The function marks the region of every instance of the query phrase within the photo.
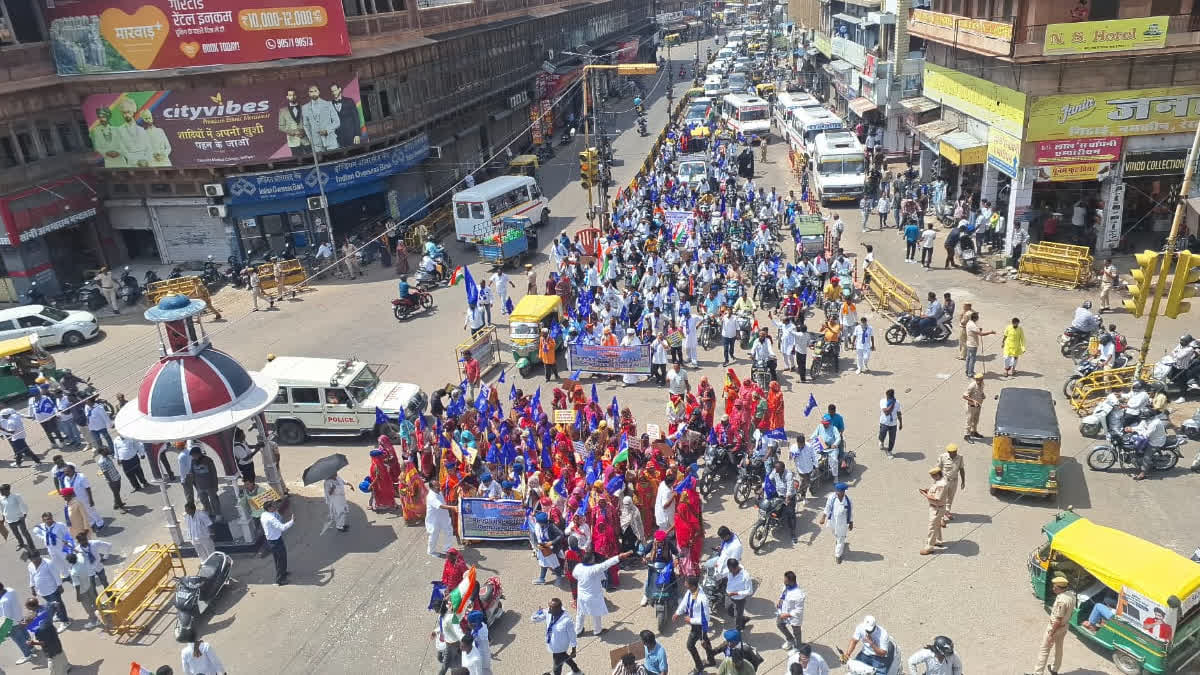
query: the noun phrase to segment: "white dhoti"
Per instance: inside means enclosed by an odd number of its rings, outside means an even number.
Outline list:
[[[826,521],[835,540],[834,558],[839,560],[843,557],[851,521],[851,505],[848,497],[842,500],[837,499],[836,493],[829,496],[824,512]]]
[[[871,357],[871,351],[868,347],[867,349],[856,349],[857,368],[861,371],[865,371],[868,370],[870,355]]]
[[[698,342],[696,336],[692,333],[685,342],[686,358],[691,363],[696,363],[697,361]]]
[[[330,521],[334,527],[341,529],[345,528],[347,516],[349,509],[347,500],[344,494],[326,495],[326,500],[328,508]]]
[[[437,508],[434,512],[427,511],[425,524],[428,535],[427,551],[430,555],[445,554],[453,540],[453,530],[449,515],[445,510]],[[446,540],[445,545],[439,545],[443,535]]]
[[[576,629],[580,634],[584,629],[584,619],[591,616],[595,632],[599,633],[602,629],[602,620],[608,613],[603,585],[603,581],[607,574],[609,569],[620,562],[620,558],[615,556],[602,562],[592,565],[577,565],[572,573],[576,580],[578,592],[577,603],[578,610],[576,620]]]

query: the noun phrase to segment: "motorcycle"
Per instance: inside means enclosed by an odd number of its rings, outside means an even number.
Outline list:
[[[678,574],[672,572],[666,583],[655,583],[647,595],[648,604],[654,609],[656,622],[660,634],[668,627],[678,602]],[[639,556],[649,555],[651,548],[650,544],[643,544],[638,547]],[[653,568],[661,575],[666,564],[661,568],[652,563]]]
[[[246,268],[238,258],[232,255],[227,258],[228,265],[221,273],[226,283],[240,289],[244,287],[246,277],[243,273]],[[313,269],[309,267],[305,269]]]
[[[31,282],[30,286],[25,295],[26,299],[26,304],[33,305],[48,305],[47,297],[37,286],[37,282]]]
[[[1096,333],[1079,331],[1069,326],[1058,339],[1060,346],[1060,352],[1065,357],[1076,359],[1080,358],[1086,354],[1088,349],[1090,339]]]
[[[571,128],[564,128],[562,136],[560,140],[560,145],[564,146],[568,145],[572,143],[575,135],[575,130],[572,126]]]
[[[914,340],[919,339],[930,341],[944,342],[951,334],[950,326],[945,321],[937,321],[931,329],[919,330],[918,326],[922,318],[911,313],[905,312],[898,317],[893,325],[885,331],[885,339],[888,344],[897,345],[902,344],[909,335],[913,336]]]
[[[704,592],[709,601],[709,606],[713,608],[714,612],[722,610],[726,604],[726,593],[720,582],[723,577],[724,570],[719,571],[713,566],[703,565],[703,575],[700,582],[700,587]],[[704,562],[707,562],[707,555]]]
[[[762,390],[766,391],[773,379],[771,371],[771,367],[773,359],[767,360],[756,360],[753,365],[751,375],[752,379]]]
[[[637,120],[637,124],[638,132],[640,136],[644,137],[649,135],[646,119],[643,117],[639,117]]]
[[[412,294],[408,300],[397,298],[392,300],[393,311],[394,315],[397,320],[402,320],[419,310],[430,310],[434,305],[432,295],[426,291],[422,290],[418,290],[415,294]]]
[[[417,289],[422,292],[428,292],[440,287],[443,282],[437,277],[436,273],[430,273],[420,269],[416,275],[414,280]]]
[[[839,353],[839,346],[837,342],[824,342],[822,337],[817,337],[813,343],[819,351],[810,365],[809,374],[813,379],[820,377],[821,373],[827,370],[836,372],[838,363]]]
[[[962,250],[961,257],[962,261],[960,268],[965,270],[973,274],[979,274],[981,267],[979,257],[974,248],[967,248]]]
[[[755,287],[758,305],[764,309],[773,309],[778,307],[780,299],[778,289],[772,277],[765,277],[758,280]]]
[[[226,553],[216,551],[209,555],[202,563],[196,575],[184,576],[179,580],[174,599],[174,605],[177,615],[177,623],[175,629],[175,637],[177,641],[187,643],[196,640],[196,621],[209,610],[230,579],[232,560]]]
[[[1072,398],[1072,392],[1077,382],[1084,377],[1093,373],[1100,369],[1099,363],[1090,358],[1080,358],[1076,365],[1075,372],[1065,380],[1063,388],[1064,395],[1068,398]],[[1117,355],[1114,359],[1112,368],[1120,368],[1126,365],[1128,359],[1122,355]]]
[[[146,271],[143,278],[143,286],[148,286],[152,283],[155,283],[161,281],[161,279],[155,271],[151,269]]]
[[[131,274],[128,266],[125,266],[119,282],[120,285],[118,294],[123,303],[128,306],[135,304],[142,295],[142,291],[135,277]]]
[[[885,664],[882,671],[884,675],[901,675],[903,661],[900,649],[893,639],[889,635],[887,656],[883,659]],[[841,661],[846,664],[848,675],[877,675],[880,671],[876,667],[856,658],[852,659],[839,648],[835,648]]]
[[[736,469],[731,448],[717,443],[709,443],[706,448],[701,473],[697,487],[701,495],[707,499],[713,495],[719,486],[724,474],[727,469]]]
[[[1109,431],[1108,443],[1095,446],[1090,450],[1087,459],[1088,467],[1095,471],[1107,471],[1118,463],[1123,470],[1138,469],[1141,463],[1137,449],[1137,434],[1119,429]],[[1172,469],[1183,456],[1179,449],[1186,441],[1175,435],[1168,435],[1163,447],[1151,449],[1147,446],[1146,451],[1153,451],[1150,468],[1154,471],[1166,471]]]
[[[741,345],[742,349],[749,349],[751,336],[753,331],[752,318],[749,313],[744,312],[737,315],[738,325],[737,338]]]
[[[107,301],[102,295],[95,280],[82,284],[78,291],[78,302],[81,307],[93,312],[106,305]]]
[[[762,457],[756,455],[746,457],[739,466],[737,478],[734,489],[734,501],[739,507],[743,507],[752,501],[758,499],[762,489],[762,484],[766,474],[766,464]]]
[[[1092,412],[1082,418],[1080,422],[1080,434],[1086,437],[1099,438],[1106,435],[1112,430],[1122,428],[1125,424],[1125,414],[1118,395],[1111,393],[1094,408]]]
[[[720,336],[720,330],[715,318],[710,317],[701,325],[698,337],[699,344],[705,350],[711,349],[713,345],[717,343]]]
[[[1197,391],[1200,387],[1189,382],[1180,383],[1176,377],[1177,372],[1174,366],[1175,361],[1171,354],[1165,354],[1152,368],[1151,375],[1155,388],[1170,396],[1177,395],[1181,397]],[[1183,375],[1179,379],[1187,377]]]
[[[213,255],[208,255],[204,263],[200,274],[201,280],[207,288],[211,291],[215,289],[224,282],[224,278],[213,259]]]
[[[183,269],[179,266],[174,266],[168,276],[168,279],[175,279],[183,277]]]
[[[776,497],[772,498],[764,496],[760,500],[758,506],[759,511],[757,520],[752,527],[749,542],[750,548],[757,554],[761,552],[771,535],[782,523],[782,516],[787,505],[787,501],[782,497]]]
[[[1180,426],[1183,432],[1188,439],[1195,440],[1200,440],[1200,408],[1192,416],[1183,422]]]
[[[844,481],[853,473],[856,456],[853,450],[840,449],[839,454],[839,471],[836,481],[830,467],[829,460],[829,452],[818,449],[816,464],[809,487],[809,493],[815,496],[818,492],[818,487],[823,483],[827,482],[831,485],[838,481]]]

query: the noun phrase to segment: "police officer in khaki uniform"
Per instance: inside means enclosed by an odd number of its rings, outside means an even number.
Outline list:
[[[946,446],[945,451],[940,456],[938,461],[947,484],[944,498],[945,506],[943,524],[948,523],[952,518],[952,505],[957,492],[960,488],[965,490],[965,462],[963,457],[959,454],[957,445],[952,443]]]
[[[1039,651],[1037,664],[1032,672],[1026,675],[1044,675],[1048,672],[1052,674],[1058,673],[1062,661],[1063,641],[1068,632],[1068,622],[1076,607],[1077,601],[1076,593],[1069,590],[1069,581],[1064,576],[1055,576],[1051,581],[1053,593],[1057,596],[1050,612],[1050,619],[1045,631]],[[1054,652],[1053,666],[1047,670],[1047,663],[1052,647]]]
[[[525,264],[526,275],[527,279],[527,295],[536,295],[538,290],[537,283],[537,276],[532,264]]]
[[[942,529],[946,513],[945,498],[947,487],[947,482],[940,465],[929,468],[929,473],[933,481],[930,487],[918,491],[927,501],[930,509],[929,516],[929,527],[925,547],[920,550],[920,555],[928,555],[934,552],[936,548],[944,547],[942,540]]]
[[[977,430],[982,404],[985,397],[983,380],[985,376],[980,372],[974,375],[972,384],[967,389],[962,397],[966,404],[966,419],[964,441],[973,442],[977,438],[984,438]]]

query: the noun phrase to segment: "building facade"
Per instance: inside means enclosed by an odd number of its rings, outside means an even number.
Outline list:
[[[283,15],[283,25],[312,21],[302,37],[259,40],[250,30],[281,30],[280,11],[252,0],[200,13],[176,12],[188,3],[162,0],[128,13],[126,22],[109,26],[109,11],[121,11],[123,0],[95,0],[93,16],[64,17],[27,0],[4,0],[7,29],[0,34],[0,181],[0,300],[14,300],[34,280],[50,294],[64,281],[78,282],[86,271],[136,258],[168,264],[306,250],[332,237],[336,243],[365,224],[407,217],[448,192],[465,174],[508,162],[506,147],[515,154],[552,133],[555,121],[577,108],[582,59],[640,60],[653,57],[655,47],[652,5],[628,0],[581,3],[539,0],[342,0],[316,0],[326,16]],[[250,37],[187,40],[231,19]],[[154,36],[155,17],[170,14],[168,37]],[[316,199],[323,186],[329,213]],[[148,25],[137,25],[143,12],[150,12]],[[196,68],[209,57],[216,66]]]
[[[949,182],[948,197],[963,195],[989,200],[1001,208],[1010,234],[1014,225],[1034,229],[1034,235],[1095,244],[1099,255],[1119,248],[1160,242],[1171,221],[1193,133],[1200,118],[1200,5],[1192,0],[1089,0],[1055,3],[1026,0],[933,0],[928,8],[913,9],[906,28],[926,42],[922,105],[934,118],[912,119],[908,129],[921,144],[924,176],[940,176]]]

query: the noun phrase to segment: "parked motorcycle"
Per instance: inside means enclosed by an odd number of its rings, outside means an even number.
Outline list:
[[[174,605],[177,615],[177,623],[175,629],[175,636],[178,642],[193,642],[196,638],[196,623],[211,607],[230,579],[232,563],[230,556],[217,550],[209,555],[202,563],[196,575],[184,576],[179,580],[174,599]]]
[[[81,285],[78,292],[78,301],[80,306],[89,311],[95,311],[107,304],[107,300],[103,297],[96,281],[92,280]]]
[[[420,310],[429,310],[435,305],[431,294],[423,290],[419,290],[415,293],[411,294],[408,301],[398,298],[392,300],[393,312],[396,319],[401,320],[407,318],[412,314]]]
[[[739,507],[743,507],[759,497],[762,490],[763,481],[766,475],[766,467],[765,460],[758,456],[747,456],[739,466],[738,475],[734,489],[734,501]]]
[[[224,278],[221,273],[214,260],[212,255],[208,255],[206,260],[203,265],[200,275],[202,281],[210,291],[215,290],[224,282]]]
[[[175,279],[180,278],[184,276],[182,266],[174,266],[168,276],[168,279]]]
[[[222,271],[222,275],[229,284],[236,288],[244,288],[248,275],[244,274],[245,267],[241,261],[235,256],[232,255],[227,258],[228,267]]]
[[[1138,439],[1135,433],[1117,429],[1109,432],[1108,443],[1095,446],[1090,450],[1087,459],[1088,466],[1094,471],[1107,471],[1118,463],[1123,470],[1138,469],[1141,464],[1136,448]],[[1152,451],[1151,469],[1155,471],[1167,471],[1174,467],[1182,456],[1180,448],[1186,441],[1176,435],[1168,435],[1163,448],[1152,448],[1147,447],[1146,451]]]
[[[902,344],[908,336],[912,335],[915,339],[923,339],[930,341],[944,342],[952,334],[949,325],[942,321],[936,322],[932,328],[918,331],[918,326],[922,318],[911,313],[905,312],[900,315],[892,326],[885,331],[885,339],[888,344],[897,345]]]
[[[148,286],[152,283],[155,283],[161,281],[161,279],[155,271],[151,269],[146,271],[143,278],[143,286]]]
[[[25,303],[31,305],[48,305],[49,303],[47,297],[37,285],[37,282],[31,282],[29,288],[25,294]]]
[[[136,279],[131,273],[129,267],[125,265],[122,275],[119,280],[120,287],[118,293],[120,298],[125,305],[129,306],[135,304],[141,297],[142,291]]]

